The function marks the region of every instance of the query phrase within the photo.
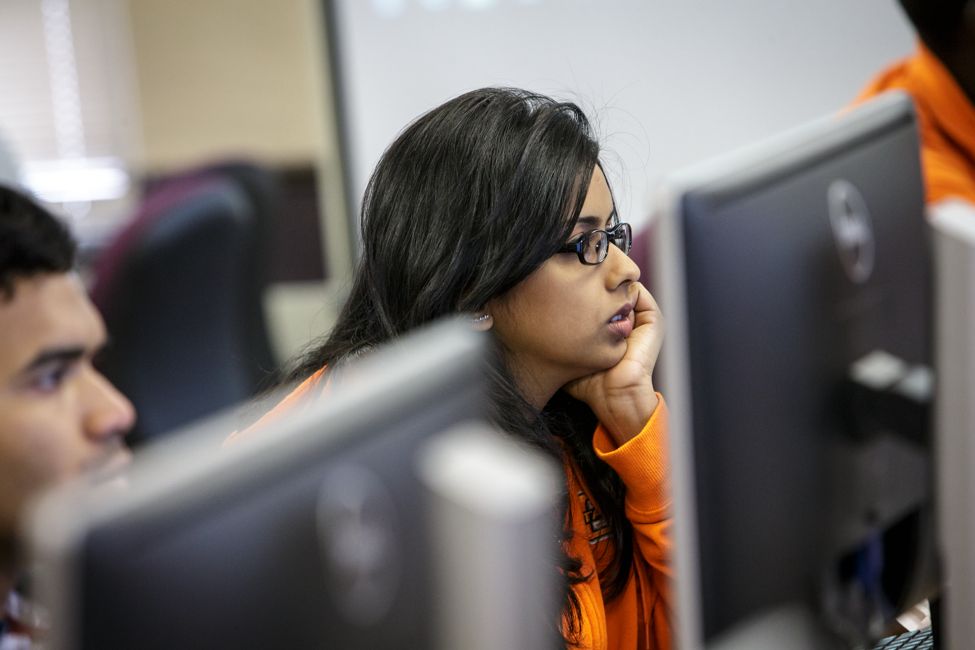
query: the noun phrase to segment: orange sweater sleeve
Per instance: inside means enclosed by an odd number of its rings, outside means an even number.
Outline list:
[[[623,480],[627,491],[625,506],[626,514],[634,529],[636,547],[641,557],[651,567],[650,571],[639,571],[640,578],[649,582],[650,589],[643,588],[645,611],[649,612],[649,625],[655,648],[670,648],[670,622],[672,618],[672,526],[668,446],[668,411],[663,397],[658,394],[659,405],[641,432],[618,448],[606,430],[600,426],[595,432],[593,442],[598,457],[611,466]]]
[[[593,443],[598,457],[612,467],[622,479],[627,488],[626,505],[626,514],[640,537],[639,542],[645,558],[662,575],[671,575],[671,567],[668,560],[671,546],[670,533],[670,509],[669,466],[667,442],[667,407],[661,396],[660,403],[641,432],[622,446],[616,447],[607,431],[601,426],[595,431]]]

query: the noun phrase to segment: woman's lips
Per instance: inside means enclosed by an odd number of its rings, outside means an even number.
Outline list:
[[[630,305],[626,305],[613,316],[609,322],[609,328],[621,338],[627,338],[632,332],[634,325],[634,314],[633,309]]]

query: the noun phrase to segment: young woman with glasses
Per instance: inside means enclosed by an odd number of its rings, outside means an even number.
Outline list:
[[[650,381],[662,340],[662,319],[652,296],[639,282],[640,270],[628,256],[632,236],[629,224],[619,222],[611,192],[599,162],[599,147],[579,107],[517,89],[490,88],[469,92],[435,108],[408,126],[387,149],[367,186],[362,209],[362,253],[351,294],[330,334],[302,360],[294,375],[306,380],[299,392],[321,383],[324,371],[429,321],[455,313],[471,313],[473,326],[492,332],[497,356],[490,372],[491,414],[497,426],[558,458],[567,473],[561,572],[567,588],[560,629],[568,644],[602,650],[670,647],[670,525],[666,448],[666,407]]]

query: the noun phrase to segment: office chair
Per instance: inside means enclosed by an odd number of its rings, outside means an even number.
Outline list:
[[[191,421],[248,398],[252,393],[252,376],[248,363],[248,335],[240,320],[247,301],[253,299],[245,269],[254,262],[254,215],[249,200],[235,182],[214,176],[199,176],[168,185],[147,196],[135,217],[96,262],[92,298],[104,316],[110,341],[99,361],[99,367],[135,405],[139,417],[130,438],[134,446]]]
[[[254,218],[252,234],[248,244],[251,249],[247,256],[252,262],[244,266],[243,288],[246,294],[242,306],[243,311],[241,324],[244,328],[245,359],[250,375],[250,390],[254,395],[274,384],[279,377],[279,366],[272,349],[264,307],[264,294],[269,282],[268,271],[269,256],[268,245],[272,238],[273,219],[277,217],[281,204],[281,190],[275,176],[268,170],[255,164],[244,161],[226,161],[204,168],[210,173],[224,176],[237,183],[251,203]]]
[[[244,358],[250,374],[251,393],[257,394],[275,383],[278,378],[280,367],[272,348],[264,306],[264,294],[269,282],[270,244],[273,238],[274,220],[278,218],[282,205],[282,189],[277,176],[267,168],[245,159],[227,159],[208,163],[174,173],[147,179],[145,186],[147,192],[154,193],[174,184],[191,182],[195,179],[210,177],[225,178],[236,184],[250,203],[254,218],[254,227],[247,245],[249,249],[247,255],[251,262],[243,267],[243,287],[248,294],[242,304],[243,311],[240,317],[246,343]]]

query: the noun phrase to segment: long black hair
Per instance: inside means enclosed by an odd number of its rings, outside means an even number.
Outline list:
[[[429,321],[457,312],[475,312],[525,279],[558,250],[571,234],[584,201],[593,170],[599,163],[599,147],[587,118],[576,105],[518,89],[488,88],[465,93],[426,113],[407,127],[386,150],[367,185],[361,215],[362,252],[348,300],[330,334],[300,360],[291,378],[301,379],[325,366],[334,368],[363,352]],[[492,418],[498,427],[561,460],[571,458],[610,528],[614,553],[599,576],[607,602],[622,593],[632,569],[632,530],[623,510],[624,490],[620,478],[595,456],[590,440],[596,420],[589,408],[560,391],[541,414],[527,403],[513,380],[501,343],[495,339],[495,353],[488,377]],[[570,585],[587,579],[577,558],[563,557],[561,564],[567,587],[565,612],[571,636],[578,631],[579,607]],[[568,493],[563,500],[563,522],[569,503]]]

